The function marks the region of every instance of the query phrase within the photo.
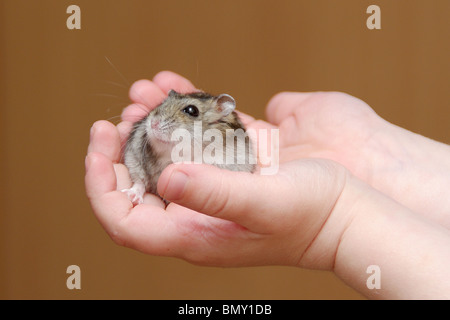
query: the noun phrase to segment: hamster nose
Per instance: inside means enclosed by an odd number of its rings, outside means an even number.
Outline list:
[[[153,120],[151,123],[152,130],[153,129],[155,130],[159,128],[159,121],[157,120]]]

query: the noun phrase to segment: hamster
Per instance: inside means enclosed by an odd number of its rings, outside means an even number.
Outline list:
[[[157,182],[162,172],[173,160],[182,154],[184,161],[197,163],[200,149],[200,162],[212,164],[220,168],[236,171],[254,172],[256,165],[252,142],[245,132],[245,128],[234,110],[236,106],[235,100],[229,95],[225,94],[215,96],[202,92],[197,92],[186,94],[181,94],[171,90],[168,96],[158,107],[154,109],[143,119],[135,123],[125,145],[123,157],[124,163],[128,169],[133,183],[131,188],[122,190],[135,205],[142,203],[145,191],[157,195]],[[239,143],[239,133],[243,140]],[[180,150],[180,145],[185,147]],[[182,138],[182,144],[178,138]],[[208,158],[209,162],[204,160]]]

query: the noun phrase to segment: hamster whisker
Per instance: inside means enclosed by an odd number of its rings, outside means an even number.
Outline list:
[[[105,80],[106,83],[119,87],[123,88],[127,90],[129,90],[127,89],[129,88],[124,85],[113,81],[107,80]]]
[[[143,119],[143,117],[141,116],[137,116],[137,115],[135,116],[128,116],[133,124]]]
[[[160,124],[159,129],[161,130],[165,130],[171,127],[171,124],[169,123],[162,123],[164,124]]]
[[[142,139],[141,145],[142,153],[140,154],[144,155],[146,154],[147,142],[147,135],[145,135],[145,139]],[[146,157],[142,157],[141,159],[141,163],[144,164],[145,158]]]
[[[107,61],[111,66],[121,77],[124,81],[127,86],[130,86],[130,81],[127,80],[124,76],[115,66],[106,55],[105,58]]]
[[[124,144],[123,142],[120,147],[120,150],[119,155],[120,153],[119,163],[124,163],[125,150],[126,146],[126,140]]]
[[[121,120],[121,116],[119,115],[115,115],[117,116],[113,116],[111,117],[106,119],[107,121],[112,122],[116,120]],[[113,124],[117,125],[120,121],[116,123]]]
[[[106,55],[105,58],[107,61],[111,66],[120,76],[124,81],[127,86],[130,87],[131,87],[131,82],[127,79],[125,77],[115,66]],[[137,95],[141,98],[141,100],[145,101],[145,100],[141,95]]]
[[[136,106],[143,111],[145,111],[148,115],[149,111],[149,110],[140,104],[133,104]]]
[[[162,121],[159,124],[159,128],[162,129],[166,129],[172,126],[172,125],[174,121],[166,119]]]
[[[116,95],[104,93],[94,93],[91,95],[96,96],[105,97],[117,99],[122,99],[122,97]]]

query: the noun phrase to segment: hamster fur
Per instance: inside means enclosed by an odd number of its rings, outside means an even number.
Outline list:
[[[231,148],[227,142],[227,135],[241,129],[245,134],[245,128],[234,111],[235,107],[235,100],[230,96],[226,94],[215,96],[202,92],[197,92],[186,94],[181,94],[171,90],[166,98],[158,107],[154,109],[143,119],[135,123],[125,146],[124,153],[124,163],[128,168],[133,184],[131,188],[122,190],[135,205],[142,203],[145,192],[157,194],[157,182],[161,173],[172,162],[172,150],[180,142],[172,139],[172,135],[176,129],[183,129],[190,133],[192,150],[195,150],[195,144],[200,145],[202,153],[207,146],[216,143],[223,143],[222,148],[215,148],[215,152],[223,151],[223,155],[214,155],[224,160],[211,163],[217,167],[234,171],[254,172],[256,166],[252,160],[254,153],[252,143],[249,137],[245,137],[244,155],[242,148],[237,148],[238,143],[234,143],[234,136]],[[214,132],[220,132],[222,139],[207,140],[203,139],[204,132],[209,129],[218,129]],[[231,152],[226,149],[233,148],[231,151],[234,158],[230,165],[225,159],[225,153]],[[202,131],[200,139],[195,134],[195,122],[197,127],[201,124]],[[187,161],[194,161],[194,152],[191,152],[191,158]],[[237,161],[245,156],[245,161]]]

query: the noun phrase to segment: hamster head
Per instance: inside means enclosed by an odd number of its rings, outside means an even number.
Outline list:
[[[171,90],[167,98],[158,107],[151,111],[146,119],[146,131],[148,137],[153,143],[162,144],[172,144],[172,133],[177,129],[184,129],[194,134],[194,123],[201,121],[203,131],[207,129],[215,128],[220,130],[241,128],[242,126],[234,110],[236,106],[235,100],[230,96],[226,94],[215,96],[202,92],[197,92],[186,94],[181,94]]]

